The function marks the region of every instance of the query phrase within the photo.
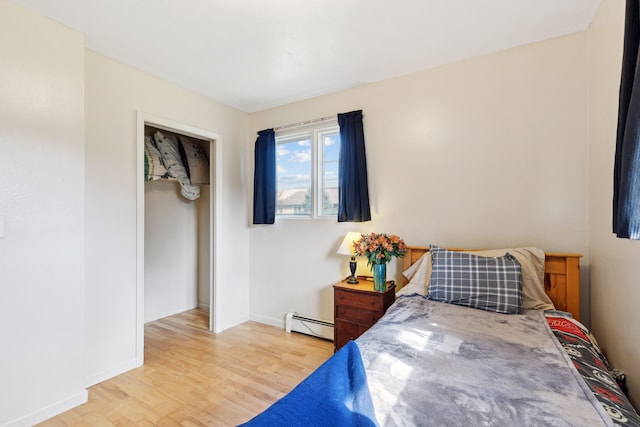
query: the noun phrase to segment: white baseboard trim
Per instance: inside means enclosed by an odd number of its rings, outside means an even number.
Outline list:
[[[145,312],[145,317],[144,322],[145,324],[156,320],[162,319],[166,317],[172,316],[199,307],[195,304],[187,306],[179,307],[173,307],[169,309],[165,309],[161,311],[151,312]]]
[[[240,316],[238,317],[225,319],[225,323],[216,325],[216,329],[213,333],[220,333],[228,329],[241,324],[247,321],[252,320],[247,316]]]
[[[280,328],[285,329],[285,320],[284,316],[281,318],[275,318],[266,316],[258,315],[251,315],[250,320],[269,325]]]
[[[286,330],[286,318],[276,318],[253,314],[255,315],[251,315],[250,320],[265,324]],[[326,329],[321,332],[316,331],[316,333],[308,333],[308,335],[315,336],[332,341],[334,336],[333,328],[323,328]]]
[[[94,385],[109,379],[126,372],[137,367],[136,360],[135,358],[125,362],[98,373],[90,375],[86,378],[86,387],[90,387]]]
[[[83,390],[67,398],[53,404],[47,406],[3,425],[3,427],[29,427],[44,421],[82,404],[88,402],[88,391],[84,388]]]

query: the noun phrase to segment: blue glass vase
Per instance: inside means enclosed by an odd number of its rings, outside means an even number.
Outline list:
[[[386,291],[386,268],[387,266],[385,262],[381,264],[373,264],[372,269],[374,285],[374,289],[377,291]]]

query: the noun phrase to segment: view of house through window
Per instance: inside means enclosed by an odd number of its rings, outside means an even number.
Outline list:
[[[276,216],[306,217],[336,216],[338,209],[338,160],[340,143],[339,130],[335,122],[328,125],[326,122],[318,126],[302,130],[298,129],[288,132],[276,132],[277,181],[277,193]]]

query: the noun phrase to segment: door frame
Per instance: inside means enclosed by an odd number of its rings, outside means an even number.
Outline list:
[[[210,206],[209,225],[210,234],[209,239],[210,262],[209,281],[209,331],[218,332],[217,325],[221,324],[219,317],[220,309],[220,302],[217,296],[217,283],[219,283],[219,258],[221,242],[222,158],[222,139],[218,134],[137,110],[137,117],[136,154],[137,158],[136,179],[137,186],[136,191],[136,367],[142,366],[144,362],[144,264],[145,208],[144,155],[144,131],[146,125],[171,131],[209,141]]]

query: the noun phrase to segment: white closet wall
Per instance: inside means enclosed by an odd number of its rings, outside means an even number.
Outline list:
[[[197,256],[198,262],[198,289],[197,306],[210,312],[210,287],[211,267],[212,263],[210,234],[212,218],[212,214],[210,211],[211,204],[210,189],[210,185],[201,185],[201,193],[200,198],[196,200],[197,208],[198,236],[198,252]],[[211,164],[210,145],[206,144],[204,147]]]
[[[210,272],[209,239],[210,207],[209,185],[201,185],[201,197],[194,201],[188,200],[181,196],[177,181],[158,180],[145,183],[145,260],[144,319],[145,323],[198,307],[209,309],[209,276]],[[208,142],[204,144],[205,151],[209,154]]]

